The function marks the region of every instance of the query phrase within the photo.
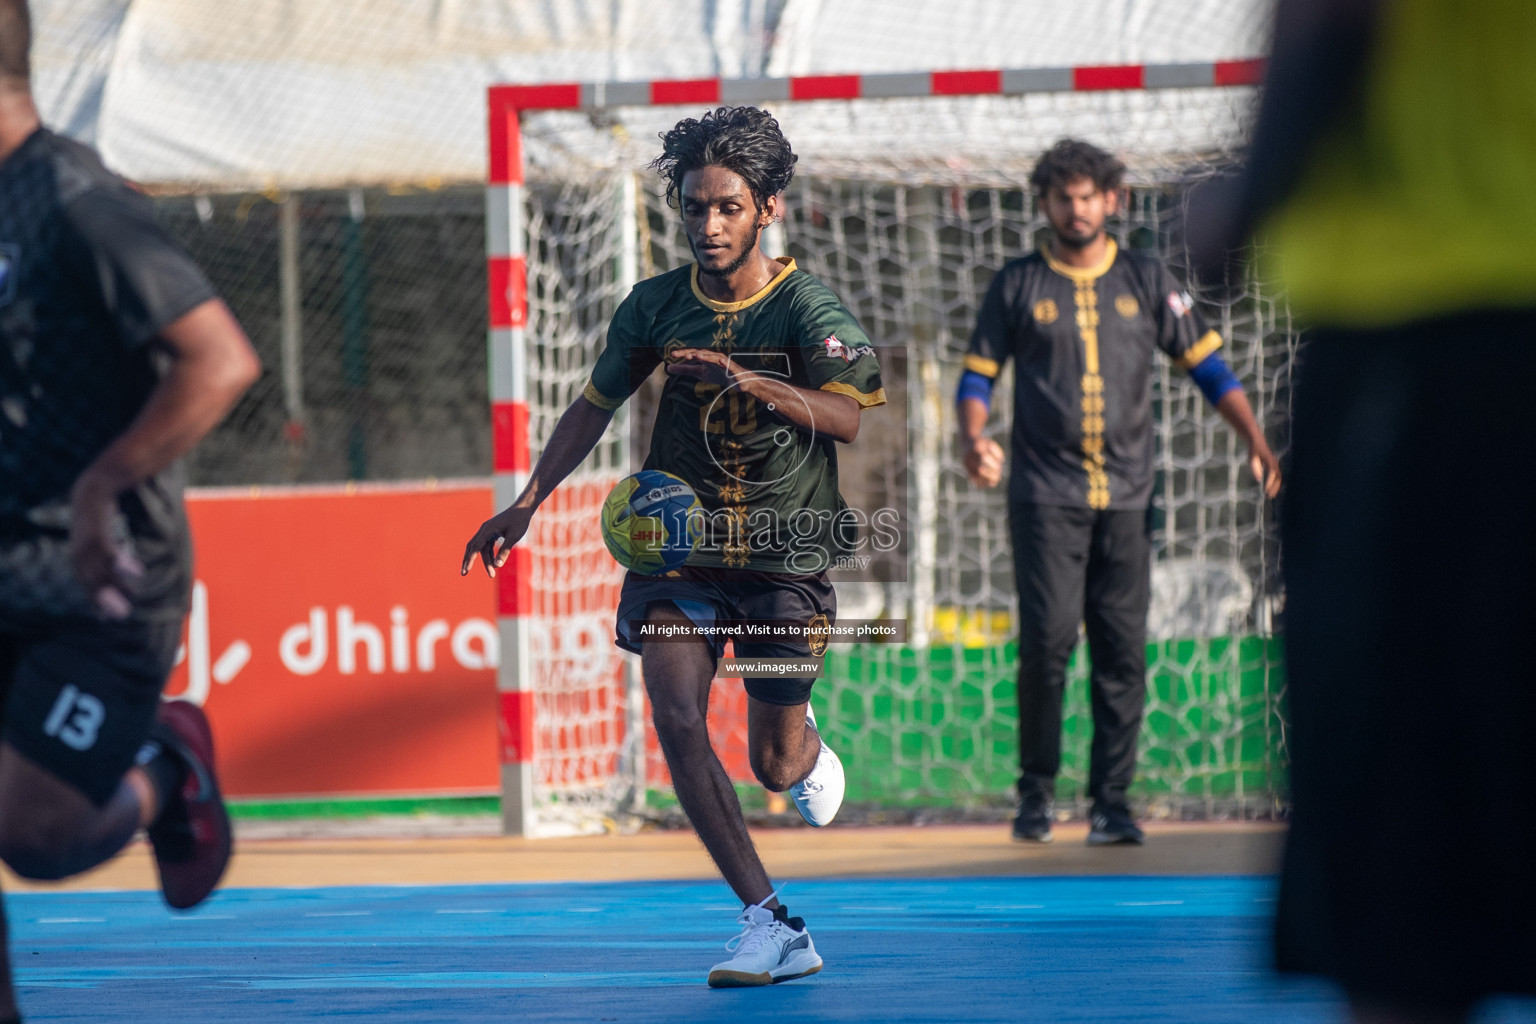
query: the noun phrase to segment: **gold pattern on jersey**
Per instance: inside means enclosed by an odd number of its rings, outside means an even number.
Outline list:
[[[745,568],[751,560],[751,550],[747,538],[747,518],[744,453],[745,447],[741,442],[727,438],[721,441],[717,463],[727,478],[720,483],[717,492],[723,510],[728,514],[727,535],[721,549],[722,556],[727,566],[733,568]],[[716,346],[723,345],[728,352],[734,335],[735,314],[729,314],[729,322],[722,325],[716,334]],[[743,393],[733,389],[727,394],[739,400],[743,397]],[[725,315],[716,315],[717,326],[725,319]],[[755,430],[756,422],[754,410],[751,427]],[[707,432],[703,443],[710,444]]]
[[[1216,330],[1208,330],[1195,344],[1177,358],[1178,363],[1185,369],[1192,369],[1222,346],[1222,338]]]
[[[693,264],[690,273],[690,283],[694,297],[708,308],[717,312],[736,312],[749,307],[764,299],[798,269],[793,258],[779,257],[775,258],[783,268],[759,291],[746,299],[734,302],[723,302],[711,299],[705,295],[699,285],[699,270],[697,264]]]
[[[887,400],[883,387],[871,393],[860,392],[856,387],[840,381],[833,381],[822,385],[818,390],[844,395],[854,399],[862,409],[874,408],[886,404]]]
[[[1114,238],[1107,238],[1105,256],[1099,263],[1091,267],[1083,268],[1074,267],[1060,262],[1048,250],[1042,250],[1041,254],[1048,266],[1055,272],[1078,284],[1095,281],[1109,271],[1115,260],[1118,252],[1118,246]]]
[[[964,369],[978,373],[989,378],[996,378],[1000,371],[1000,365],[998,361],[973,354],[967,354],[964,359]]]
[[[728,514],[727,533],[721,547],[722,557],[728,568],[743,568],[749,565],[752,553],[748,538],[748,510],[742,505],[727,505],[722,508]]]
[[[755,400],[735,387],[723,391],[719,385],[698,380],[695,385],[695,395],[701,403],[700,424],[704,443],[709,446],[711,434],[723,437],[715,461],[727,478],[717,486],[717,496],[727,517],[727,535],[721,547],[722,557],[729,568],[747,567],[751,554],[746,532],[747,519],[744,453],[744,445],[725,436],[750,433],[756,430]],[[716,310],[711,347],[728,355],[733,351],[739,317],[735,311],[766,295],[793,267],[789,266],[767,287],[750,300],[726,308],[727,304],[705,302]],[[697,267],[694,268],[695,294],[704,300],[697,288]],[[727,414],[716,419],[714,412]],[[750,403],[750,407],[744,413],[741,408]]]
[[[1136,317],[1140,310],[1139,304],[1136,298],[1128,293],[1122,293],[1115,298],[1115,309],[1121,317],[1128,320]]]
[[[714,319],[716,327],[712,337],[711,347],[715,350],[730,353],[732,349],[738,317],[733,313],[717,313]]]
[[[623,404],[623,400],[613,400],[599,392],[590,379],[583,389],[583,397],[591,404],[604,411],[611,412],[616,410]]]
[[[1078,332],[1083,344],[1085,373],[1082,378],[1082,438],[1083,466],[1087,475],[1087,501],[1090,508],[1095,510],[1107,508],[1110,500],[1109,481],[1105,465],[1104,445],[1105,411],[1104,383],[1100,370],[1097,329],[1099,320],[1095,279],[1088,276],[1076,276],[1074,294]]]
[[[1035,303],[1033,310],[1033,315],[1036,322],[1043,325],[1051,324],[1057,320],[1059,313],[1056,303],[1051,298],[1044,298]]]

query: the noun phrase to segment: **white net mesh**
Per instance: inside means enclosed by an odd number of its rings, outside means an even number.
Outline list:
[[[843,617],[907,619],[910,644],[833,647],[814,701],[823,729],[848,767],[850,804],[882,809],[937,805],[982,811],[1007,804],[1016,768],[1013,625],[1016,607],[1003,491],[980,491],[966,483],[954,446],[953,396],[965,347],[985,285],[998,266],[1042,243],[1047,227],[1021,183],[1040,148],[988,146],[1011,136],[999,122],[980,116],[988,135],[966,139],[985,159],[934,161],[923,143],[889,144],[878,161],[806,158],[789,193],[781,245],[834,290],[879,344],[891,408],[871,412],[885,429],[864,431],[845,462],[843,488],[854,507],[904,502],[912,526],[903,581],[839,585]],[[1180,370],[1162,362],[1154,384],[1158,473],[1147,717],[1134,797],[1154,816],[1270,814],[1283,802],[1282,671],[1271,630],[1278,591],[1275,523],[1246,467],[1246,450]],[[1138,96],[1062,96],[997,102],[1025,121],[1043,104],[1054,113],[1031,138],[1096,124],[1132,169],[1129,207],[1113,229],[1125,246],[1163,254],[1179,279],[1189,280],[1176,229],[1187,184],[1235,147],[1252,90],[1222,89]],[[1282,303],[1256,279],[1219,289],[1192,287],[1203,313],[1228,341],[1227,354],[1276,450],[1284,452],[1290,366],[1297,342]],[[603,152],[603,165],[628,152],[641,185],[640,277],[662,272],[690,260],[675,212],[666,208],[654,178],[638,168],[649,153],[622,128],[563,114],[560,132],[587,137],[563,152]],[[1080,648],[1069,669],[1060,807],[1082,809],[1090,731],[1086,659]],[[816,116],[859,124],[860,140],[896,137],[913,102],[818,105]],[[741,753],[745,733],[739,689],[725,683],[712,710],[713,736],[735,779],[751,780]],[[568,290],[597,326],[618,296],[610,289]],[[582,229],[602,253],[581,255],[582,266],[617,265],[616,233]],[[996,390],[994,433],[1006,445],[1011,388],[1005,379]],[[1194,118],[1202,144],[1181,149],[1161,128]],[[632,414],[639,447],[655,396],[643,389]],[[665,768],[653,747],[645,767],[648,787],[665,788]],[[1166,115],[1144,130],[1121,116],[1132,106]],[[641,118],[664,126],[690,111],[656,110]],[[797,125],[811,106],[784,108],[783,123]],[[542,410],[540,422],[552,424],[561,404]],[[603,195],[617,195],[612,179],[603,178]],[[581,383],[561,377],[564,396]]]
[[[110,165],[154,191],[166,223],[191,249],[249,329],[270,373],[192,461],[196,483],[274,483],[486,475],[491,465],[484,366],[484,87],[499,81],[596,81],[1208,61],[1252,57],[1266,50],[1268,0],[1040,0],[1024,18],[1011,0],[732,0],[622,0],[595,6],[547,0],[472,0],[438,5],[342,0],[297,9],[285,0],[212,6],[201,0],[37,0],[34,85],[47,122],[101,148]],[[839,293],[880,344],[893,408],[873,414],[906,428],[866,432],[845,466],[845,486],[854,502],[905,501],[912,523],[904,582],[842,587],[843,616],[908,618],[914,641],[901,647],[835,648],[816,709],[850,771],[850,800],[868,804],[981,804],[1005,800],[1015,753],[1011,633],[1013,594],[1001,495],[969,488],[954,463],[952,396],[960,352],[990,272],[1034,246],[1043,224],[1020,187],[1037,155],[1063,134],[1090,139],[1130,164],[1133,204],[1117,230],[1125,244],[1162,251],[1183,274],[1172,226],[1184,181],[1235,151],[1252,107],[1250,88],[781,104],[775,110],[802,158],[780,244]],[[1281,676],[1270,631],[1276,591],[1272,527],[1232,436],[1179,373],[1163,367],[1156,382],[1160,476],[1150,700],[1138,798],[1167,813],[1258,813],[1282,798]],[[523,118],[529,194],[531,427],[534,455],[582,384],[629,278],[675,267],[689,256],[645,166],[658,133],[698,108],[618,108]],[[628,467],[647,420],[644,392],[634,410],[535,521],[536,616],[529,628],[538,704],[538,801],[553,816],[588,821],[665,782],[658,757],[643,757],[627,665],[609,646],[617,575],[596,534],[596,502]],[[1293,331],[1271,294],[1251,279],[1231,293],[1198,295],[1277,448],[1283,448]],[[1088,727],[1082,657],[1072,662],[1063,797],[1081,783]],[[721,687],[715,735],[734,775],[745,779],[739,688]],[[640,183],[637,206],[627,206],[625,180]]]
[[[527,543],[532,552],[533,607],[528,621],[535,706],[535,793],[540,831],[592,828],[621,804],[630,802],[636,754],[629,749],[640,738],[629,718],[628,666],[612,645],[613,617],[623,573],[606,551],[598,527],[598,510],[611,487],[628,471],[629,414],[622,410],[593,453],[540,510]],[[532,188],[528,208],[529,268],[528,371],[531,446],[535,460],[564,410],[580,395],[603,342],[609,317],[625,293],[622,220],[626,213],[619,176],[590,174],[582,183]]]

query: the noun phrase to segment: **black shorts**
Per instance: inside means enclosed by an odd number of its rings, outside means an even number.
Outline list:
[[[824,574],[796,575],[701,567],[686,567],[657,577],[628,572],[621,591],[616,628],[616,645],[639,654],[642,641],[632,636],[631,625],[645,620],[650,603],[671,601],[696,625],[705,628],[743,622],[805,624],[793,639],[786,637],[765,641],[732,640],[735,656],[745,658],[795,658],[822,657],[826,641],[818,639],[817,628],[836,622],[836,591]],[[792,706],[808,702],[815,678],[747,678],[743,682],[748,695],[769,704]],[[710,641],[717,660],[723,653],[725,638]]]
[[[0,620],[0,738],[52,774],[78,788],[99,807],[111,799],[147,737],[180,642],[180,620],[108,622],[72,618],[25,625]]]
[[[1293,817],[1287,841],[1277,919],[1277,952],[1281,968],[1331,976],[1356,995],[1397,1002],[1462,1005],[1494,992],[1536,993],[1536,771],[1536,671],[1527,632],[1536,620],[1536,359],[1536,312],[1470,314],[1378,331],[1317,331],[1302,352],[1293,408],[1291,464],[1281,509]]]

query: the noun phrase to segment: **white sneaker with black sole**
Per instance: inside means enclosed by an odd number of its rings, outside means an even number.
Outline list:
[[[759,904],[746,907],[737,920],[744,930],[725,944],[734,954],[732,958],[713,967],[708,975],[708,985],[713,988],[765,986],[795,979],[819,972],[823,965],[802,918],[790,918],[783,906],[770,910]],[[778,894],[773,893],[762,902],[766,903]]]
[[[805,821],[815,827],[825,826],[833,820],[841,806],[846,788],[845,773],[840,760],[823,739],[816,763],[807,777],[790,788],[789,795]],[[806,721],[814,728],[817,724],[808,703],[806,709]]]

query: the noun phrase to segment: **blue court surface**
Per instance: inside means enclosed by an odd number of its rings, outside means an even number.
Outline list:
[[[1246,877],[1041,878],[822,880],[790,884],[781,895],[793,913],[805,915],[826,965],[819,975],[765,989],[711,991],[703,983],[709,966],[723,958],[738,907],[721,882],[600,883],[227,890],[191,914],[172,916],[151,892],[20,894],[7,896],[13,955],[24,1014],[29,1021],[493,1021],[968,1022],[1147,1021],[1252,1023],[1343,1020],[1338,995],[1319,983],[1277,980],[1266,968],[1274,879]],[[1536,1022],[1531,1005],[1500,1004],[1482,1016],[1479,1024]]]

